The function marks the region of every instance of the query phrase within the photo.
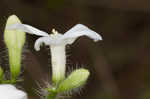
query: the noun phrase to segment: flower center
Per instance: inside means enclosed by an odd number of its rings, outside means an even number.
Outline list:
[[[59,34],[57,33],[59,32],[54,29],[52,29],[52,34],[49,35],[53,36]]]
[[[59,39],[62,35],[59,33],[57,33],[59,32],[54,29],[52,29],[52,34],[50,34],[50,37],[54,39]]]

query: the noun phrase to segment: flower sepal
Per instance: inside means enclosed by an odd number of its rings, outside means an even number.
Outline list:
[[[80,87],[84,85],[86,82],[90,74],[90,72],[86,69],[81,68],[81,69],[74,70],[66,79],[59,84],[56,90],[58,91],[56,92],[64,92],[62,93],[67,92]]]

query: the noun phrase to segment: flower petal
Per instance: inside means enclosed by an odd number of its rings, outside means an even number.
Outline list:
[[[1,84],[0,87],[0,98],[3,99],[27,99],[27,94],[24,92],[20,90],[19,90],[12,85],[8,84]]]
[[[37,51],[41,50],[40,49],[40,47],[44,42],[44,44],[49,46],[52,45],[58,45],[62,44],[63,41],[62,41],[55,39],[54,39],[50,37],[39,37],[41,38],[37,39],[34,45],[34,49]]]
[[[41,38],[37,39],[34,45],[34,49],[37,51],[41,50],[40,49],[41,44],[42,46],[42,43],[46,43],[44,44],[47,45],[47,41],[48,42],[50,38],[48,37],[39,37]]]
[[[31,33],[29,34],[34,34],[40,36],[49,36],[48,33],[45,32],[31,26],[26,24],[21,24],[17,23],[19,24],[14,24],[6,27],[7,30],[18,29],[24,32]]]
[[[81,24],[78,24],[76,25],[68,31],[63,35],[63,39],[68,39],[69,40],[68,44],[72,44],[78,37],[83,36],[87,36],[95,41],[102,40],[102,37],[97,33],[85,26]]]
[[[57,45],[66,45],[67,44],[66,41],[67,40],[61,39],[63,36],[62,34],[58,34],[56,35],[55,35],[47,37],[40,37],[40,38],[36,40],[34,47],[36,51],[39,51],[40,49],[41,44],[44,43],[44,44],[49,46],[54,45],[54,46]]]

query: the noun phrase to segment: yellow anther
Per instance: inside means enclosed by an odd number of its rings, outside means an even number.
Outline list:
[[[56,35],[57,34],[59,34],[57,33],[59,32],[54,29],[52,29],[52,33]]]
[[[56,31],[53,27],[52,32],[52,33],[56,33],[54,32]]]

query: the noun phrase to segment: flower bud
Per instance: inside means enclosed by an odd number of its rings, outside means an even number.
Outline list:
[[[56,90],[58,91],[56,92],[64,92],[69,91],[75,88],[78,88],[85,84],[88,78],[90,73],[89,72],[88,70],[84,69],[78,69],[74,71],[68,76],[68,78],[63,81],[64,82],[61,82]]]
[[[7,21],[5,29],[4,34],[4,40],[7,47],[8,48],[9,58],[10,69],[12,78],[13,79],[15,80],[19,74],[20,73],[21,61],[21,55],[23,46],[25,42],[25,32],[23,32],[19,30],[8,30],[6,27],[7,27],[14,24],[21,23],[21,22],[18,18],[17,16],[13,15],[9,17]]]

